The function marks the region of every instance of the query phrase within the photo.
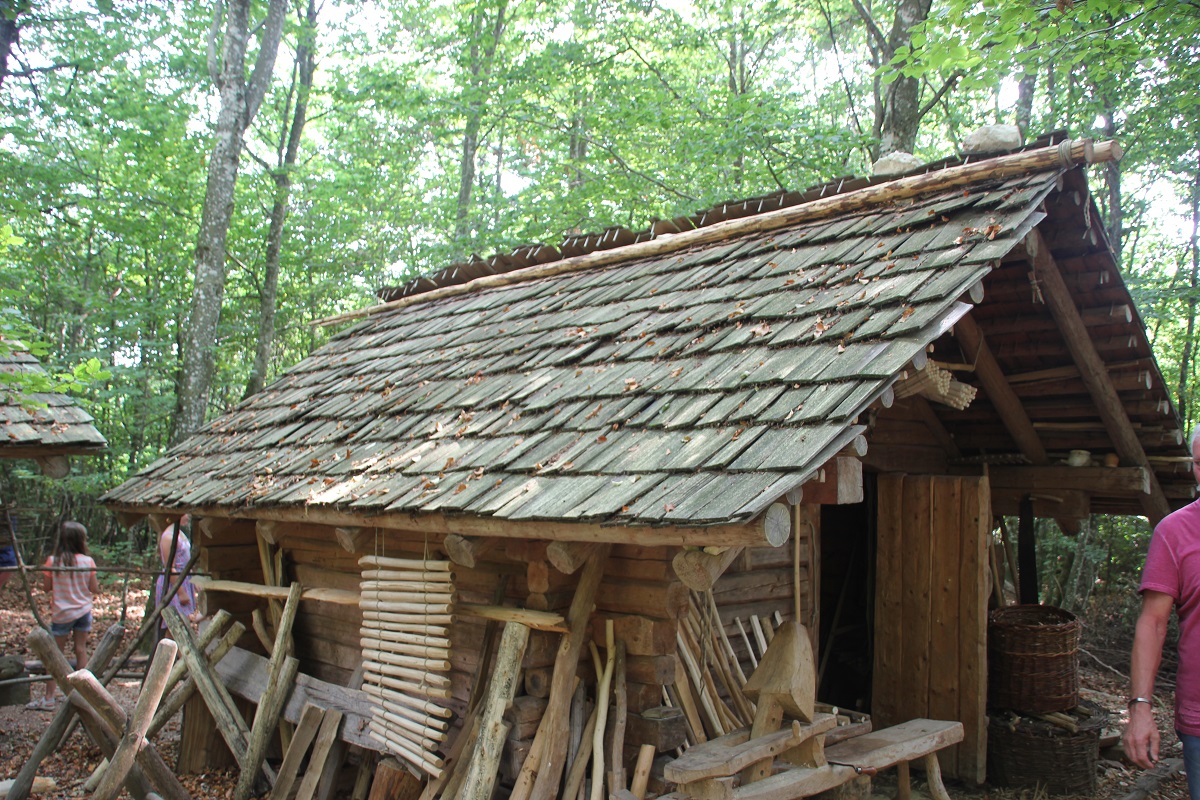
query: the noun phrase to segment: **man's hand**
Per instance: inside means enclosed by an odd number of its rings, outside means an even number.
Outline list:
[[[1159,761],[1160,736],[1150,704],[1136,703],[1129,708],[1129,722],[1125,728],[1122,739],[1125,756],[1136,765],[1144,769],[1153,767]]]

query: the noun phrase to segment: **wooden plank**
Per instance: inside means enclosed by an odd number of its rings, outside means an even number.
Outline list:
[[[963,479],[961,520],[962,542],[961,546],[959,650],[958,664],[959,708],[954,718],[962,721],[964,728],[964,741],[958,748],[958,779],[981,784],[986,776],[987,725],[986,704],[986,649],[988,600],[984,575],[988,568],[987,549],[991,540],[992,515],[989,505],[989,481],[985,478]]]
[[[905,628],[901,646],[901,679],[898,711],[902,720],[923,715],[930,688],[929,644],[931,633],[930,619],[932,550],[930,535],[932,519],[932,478],[928,476],[908,476],[905,480],[903,512],[901,518],[903,527],[900,566],[905,572],[901,609]]]
[[[325,713],[321,708],[311,704],[306,704],[301,714],[300,720],[294,732],[279,769],[276,783],[271,792],[270,800],[287,800],[298,776],[298,771]]]
[[[363,691],[322,681],[300,672],[295,678],[295,685],[282,713],[283,718],[292,723],[299,722],[305,703],[341,712],[347,720],[341,731],[345,741],[372,750],[379,748],[377,742],[367,733],[367,726],[372,716],[372,706],[368,697]],[[266,689],[267,659],[236,647],[215,666],[215,671],[230,692],[241,697],[257,700]]]
[[[963,479],[940,476],[932,478],[932,522],[930,534],[931,558],[931,585],[929,657],[931,665],[936,665],[937,678],[931,676],[926,710],[920,715],[939,719],[957,719],[959,708],[959,656],[961,629],[972,622],[963,616],[969,611],[960,607],[961,542],[970,535],[963,532],[962,507]],[[951,774],[957,774],[957,752],[946,751],[941,765]]]
[[[343,720],[343,715],[335,709],[326,709],[314,744],[309,766],[297,791],[296,800],[313,800],[323,772],[327,769],[336,769],[341,765],[328,763],[329,757],[336,741],[340,738],[338,730]]]
[[[905,632],[903,605],[904,558],[901,515],[903,510],[905,476],[901,474],[885,474],[880,476],[878,484],[877,554],[876,569],[875,650],[873,675],[872,712],[879,725],[886,725],[898,720],[901,679],[901,645]]]
[[[727,776],[735,774],[751,764],[794,748],[836,726],[836,716],[817,712],[812,723],[794,722],[790,727],[751,739],[749,729],[744,728],[689,748],[686,753],[666,766],[663,774],[668,780],[678,783],[694,782],[705,778]]]
[[[830,761],[840,764],[850,764],[863,768],[881,769],[892,766],[901,761],[909,761],[963,740],[963,729],[961,723],[954,721],[944,721],[919,718],[843,741],[826,749],[826,756]]]

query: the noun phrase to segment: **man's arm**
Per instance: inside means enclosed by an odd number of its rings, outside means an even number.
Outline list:
[[[1131,661],[1131,698],[1152,698],[1156,676],[1159,669],[1168,623],[1175,601],[1169,594],[1148,590],[1143,592],[1142,607],[1136,626]],[[1160,735],[1153,717],[1153,709],[1150,703],[1136,702],[1129,706],[1129,721],[1123,734],[1123,743],[1126,756],[1139,767],[1150,768],[1159,759]]]

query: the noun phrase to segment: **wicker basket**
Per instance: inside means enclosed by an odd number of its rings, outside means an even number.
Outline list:
[[[1071,612],[1050,606],[1021,605],[994,610],[990,617],[988,633],[989,707],[1030,713],[1045,713],[1073,709],[1079,703],[1079,650],[1082,625]]]
[[[1081,705],[1094,711],[1092,718],[1079,720],[1078,732],[1069,731],[1040,720],[1021,717],[1010,712],[993,713],[988,730],[988,784],[1000,787],[1043,787],[1048,793],[1093,796],[1097,788],[1097,770],[1099,738],[1106,716],[1098,706],[1086,702]]]

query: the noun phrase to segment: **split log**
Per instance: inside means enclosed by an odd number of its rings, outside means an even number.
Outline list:
[[[624,749],[628,712],[626,681],[626,655],[624,643],[617,640],[614,664],[613,691],[614,709],[613,734],[611,738],[610,773],[610,789],[614,791],[627,785],[624,766]],[[612,630],[613,626],[611,621],[607,621],[606,630]]]
[[[270,796],[270,800],[287,800],[296,781],[299,768],[316,733],[324,714],[323,710],[311,704],[306,704],[278,771],[277,779]]]
[[[338,730],[342,721],[342,713],[329,708],[325,713],[318,731],[307,771],[296,794],[296,800],[313,800],[324,770],[341,766],[328,763],[331,750],[338,739]]]
[[[383,758],[376,766],[368,800],[416,800],[421,790],[421,783],[401,762],[394,758]]]
[[[504,629],[491,682],[480,718],[480,726],[475,755],[471,760],[460,793],[463,798],[487,798],[491,796],[505,739],[509,726],[502,717],[512,702],[520,672],[520,664],[529,635],[529,628],[519,624],[507,624]]]

